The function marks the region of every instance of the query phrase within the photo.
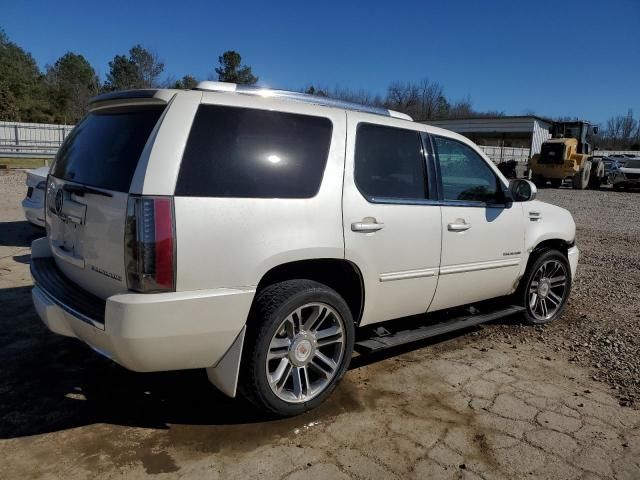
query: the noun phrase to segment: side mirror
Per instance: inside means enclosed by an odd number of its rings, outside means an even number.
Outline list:
[[[528,180],[522,179],[515,179],[510,182],[510,189],[514,202],[522,202],[531,201],[535,199],[537,195],[537,189],[534,183]]]

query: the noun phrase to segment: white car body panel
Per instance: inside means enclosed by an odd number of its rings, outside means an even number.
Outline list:
[[[524,255],[524,229],[521,203],[514,203],[507,208],[496,207],[486,208],[471,206],[442,206],[442,253],[440,269],[440,277],[435,297],[430,308],[433,311],[460,305],[461,297],[468,303],[509,294],[515,290]],[[471,226],[467,231],[450,231],[448,225],[461,222]]]
[[[55,333],[76,337],[128,368],[142,372],[206,367],[209,379],[223,392],[234,397],[248,316],[259,281],[273,268],[292,262],[314,259],[348,260],[361,275],[364,305],[358,322],[361,326],[493,298],[514,292],[526,268],[531,252],[545,240],[566,243],[571,271],[575,275],[579,253],[574,245],[575,225],[568,211],[537,201],[513,203],[507,208],[488,208],[433,201],[412,204],[368,202],[354,182],[354,157],[356,129],[359,121],[391,126],[448,137],[467,144],[482,157],[506,187],[507,181],[495,166],[468,138],[442,129],[397,118],[287,100],[224,92],[161,90],[150,101],[168,105],[150,135],[134,173],[129,192],[111,192],[112,197],[85,195],[80,199],[70,193],[65,209],[86,209],[86,222],[75,228],[60,226],[58,217],[47,217],[52,237],[33,242],[32,258],[54,258],[63,274],[83,289],[105,300],[105,321],[102,330],[80,319],[36,285],[33,292],[34,305],[43,321]],[[305,199],[188,197],[174,195],[180,164],[196,111],[201,104],[236,106],[319,116],[330,119],[333,127],[329,153],[319,191],[314,197]],[[124,262],[124,222],[129,194],[173,197],[175,228],[175,292],[146,294],[128,291]],[[351,225],[371,217],[385,226],[374,232],[353,231]],[[461,219],[472,226],[466,231],[449,231],[448,225]],[[118,100],[107,105],[140,104],[144,100]],[[52,189],[58,189],[62,181],[52,178]]]
[[[526,268],[526,263],[531,252],[544,241],[553,240],[561,240],[571,245],[575,240],[576,232],[576,227],[573,218],[569,212],[562,208],[536,200],[533,201],[525,202],[521,204],[523,209],[525,230],[524,236],[525,242],[525,256],[520,275],[523,275]]]

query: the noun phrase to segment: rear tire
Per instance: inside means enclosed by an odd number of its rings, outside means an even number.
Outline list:
[[[526,308],[523,315],[525,323],[532,325],[536,325],[549,323],[561,316],[565,308],[571,290],[572,282],[570,265],[566,256],[559,250],[548,249],[540,251],[530,262],[515,295],[517,304],[521,305]]]
[[[586,189],[589,182],[590,174],[590,167],[591,163],[587,162],[582,167],[573,177],[573,188],[576,189],[582,190]]]
[[[242,364],[240,391],[243,396],[259,409],[277,417],[295,416],[318,406],[330,395],[346,372],[352,356],[354,340],[354,322],[349,307],[339,294],[325,285],[309,280],[290,280],[267,286],[257,296],[251,311]]]

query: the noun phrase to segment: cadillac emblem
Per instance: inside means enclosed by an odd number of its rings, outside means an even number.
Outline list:
[[[62,189],[58,189],[56,192],[54,202],[54,210],[57,215],[60,215],[62,211],[63,204],[64,198],[64,193]]]

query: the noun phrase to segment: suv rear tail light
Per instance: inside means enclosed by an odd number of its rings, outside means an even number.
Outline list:
[[[127,280],[127,285],[129,289],[145,293],[175,291],[175,229],[173,200],[169,197],[131,196],[128,200],[125,234],[125,260]]]

